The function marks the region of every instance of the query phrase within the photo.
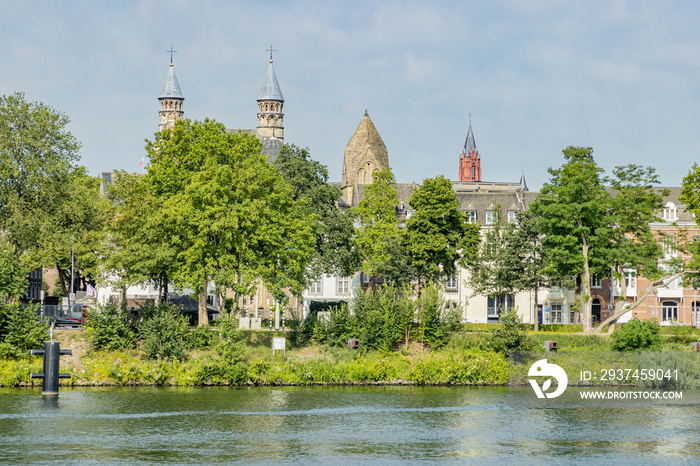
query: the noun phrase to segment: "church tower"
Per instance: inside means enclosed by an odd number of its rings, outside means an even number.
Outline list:
[[[459,170],[459,181],[464,182],[474,181],[479,182],[481,181],[481,165],[480,156],[476,147],[471,124],[471,111],[469,114],[469,127],[467,136],[463,150],[460,157]]]
[[[268,71],[264,82],[261,88],[257,99],[258,105],[258,111],[257,118],[258,122],[257,131],[263,142],[272,138],[278,139],[279,146],[284,142],[283,108],[284,100],[277,80],[273,65],[272,54],[273,50],[270,49],[270,57]]]
[[[171,46],[171,59],[167,78],[163,90],[158,98],[160,105],[159,115],[160,119],[159,130],[174,128],[175,122],[184,117],[184,112],[182,108],[183,101],[185,100],[181,92],[177,78],[175,74],[173,66],[172,54],[174,51]]]
[[[356,197],[357,184],[370,184],[375,172],[389,167],[388,151],[382,139],[368,114],[366,109],[365,113],[352,137],[347,145],[345,150],[341,186],[343,197],[349,204],[354,205],[353,197]]]

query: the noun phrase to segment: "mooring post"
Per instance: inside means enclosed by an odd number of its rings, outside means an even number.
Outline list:
[[[59,355],[72,355],[72,350],[60,350],[60,342],[48,341],[44,341],[44,350],[31,350],[31,355],[43,355],[43,373],[31,373],[30,378],[43,378],[42,395],[47,396],[58,396],[59,378],[71,378],[71,373],[59,373]]]

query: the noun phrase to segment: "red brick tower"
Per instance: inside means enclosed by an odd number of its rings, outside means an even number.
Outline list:
[[[468,133],[463,150],[460,157],[459,172],[459,181],[465,182],[474,181],[481,182],[481,165],[480,156],[476,147],[471,125],[471,111],[469,117],[469,126]]]

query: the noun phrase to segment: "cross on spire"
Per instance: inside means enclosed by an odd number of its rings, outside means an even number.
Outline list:
[[[270,63],[274,62],[273,61],[273,58],[272,53],[278,51],[273,49],[272,48],[272,43],[270,46],[270,49],[265,50],[269,52],[270,52]]]
[[[172,67],[173,61],[173,53],[177,53],[177,51],[173,50],[173,46],[171,44],[170,50],[165,51],[170,53],[170,64]]]

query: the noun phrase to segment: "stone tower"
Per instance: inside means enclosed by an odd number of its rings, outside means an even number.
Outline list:
[[[343,193],[343,200],[354,206],[354,197],[357,193],[357,185],[370,184],[375,172],[389,167],[388,154],[387,148],[368,114],[366,109],[364,115],[345,149],[341,186]]]
[[[267,74],[257,99],[258,105],[258,112],[257,116],[258,122],[257,131],[263,142],[273,138],[278,140],[279,145],[283,144],[284,136],[283,111],[284,100],[279,86],[273,66],[272,54],[271,54]]]
[[[471,124],[471,114],[470,112],[469,121],[469,127],[467,136],[463,150],[460,157],[459,170],[459,181],[466,182],[474,181],[479,182],[481,181],[481,165],[480,156],[476,147]]]
[[[183,101],[185,100],[181,92],[177,78],[175,74],[171,54],[171,60],[165,85],[161,94],[158,98],[160,105],[159,115],[160,119],[159,130],[174,128],[175,122],[184,117],[184,112],[182,108]]]

